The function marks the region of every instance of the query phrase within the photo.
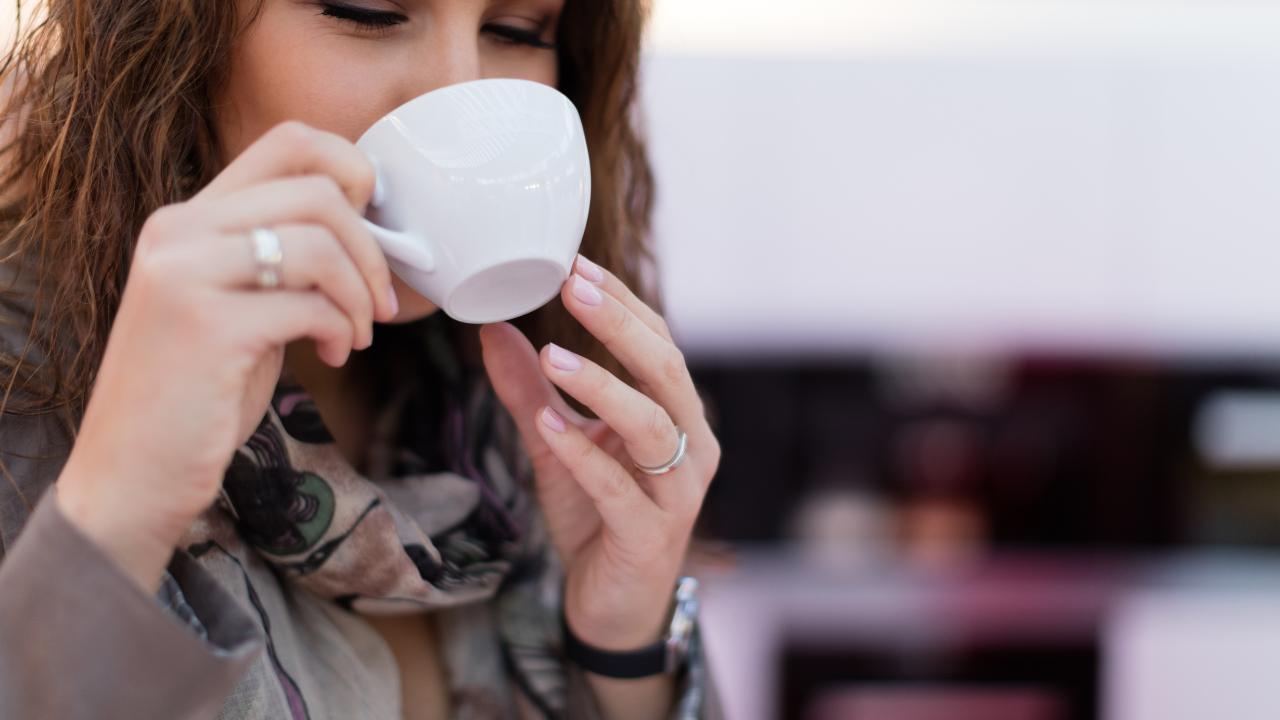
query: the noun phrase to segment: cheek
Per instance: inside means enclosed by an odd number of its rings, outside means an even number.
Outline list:
[[[273,126],[286,120],[295,119],[354,141],[377,118],[380,98],[377,85],[367,81],[373,71],[361,58],[342,53],[338,43],[326,42],[314,32],[299,27],[299,23],[272,22],[282,14],[266,11],[237,48],[220,104],[226,110],[218,116],[218,123],[228,161]]]
[[[536,50],[523,50],[514,52],[500,45],[491,44],[489,50],[483,51],[483,77],[504,77],[524,79],[553,86],[557,85],[558,71],[558,64],[555,52]]]
[[[330,58],[319,57],[315,58],[303,54],[284,59],[254,63],[254,70],[241,76],[235,104],[241,120],[237,135],[251,140],[282,121],[296,119],[314,127],[333,132],[353,141],[376,119],[366,109],[378,107],[368,88],[368,83],[360,83],[360,74],[348,66],[332,63]]]

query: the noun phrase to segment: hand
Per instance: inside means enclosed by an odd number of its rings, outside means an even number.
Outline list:
[[[158,583],[172,547],[192,521],[214,501],[233,453],[252,434],[265,411],[281,369],[284,344],[306,336],[316,340],[320,357],[333,366],[343,365],[352,350],[370,345],[374,315],[387,321],[395,314],[390,272],[381,250],[359,220],[373,190],[374,171],[367,159],[346,139],[290,121],[262,135],[191,200],[163,207],[149,217],[140,232],[126,284],[76,443],[58,482],[57,501],[67,517],[111,553],[138,582],[149,588]],[[247,230],[266,225],[279,235],[284,258],[280,288],[263,291],[256,286],[256,267]]]
[[[560,294],[566,307],[634,376],[639,387],[631,387],[595,363],[551,344],[538,354],[526,338],[510,323],[489,324],[480,329],[485,366],[497,395],[515,419],[535,473],[537,490],[553,541],[566,568],[565,611],[570,628],[586,642],[604,649],[632,650],[657,641],[663,635],[671,596],[702,500],[719,463],[720,447],[706,420],[703,405],[665,321],[613,275],[580,257]],[[668,462],[677,447],[677,425],[688,434],[684,463],[661,477],[643,474],[632,462],[650,466]],[[599,419],[588,419],[571,409],[557,393],[552,382],[592,410]]]

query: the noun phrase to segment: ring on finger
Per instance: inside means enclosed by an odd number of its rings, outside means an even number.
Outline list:
[[[655,466],[644,466],[634,462],[632,464],[643,472],[652,475],[662,475],[667,473],[679,466],[682,462],[686,454],[687,440],[687,433],[676,426],[678,437],[678,446],[672,458],[665,463]]]
[[[249,234],[253,244],[254,258],[257,264],[257,284],[262,289],[273,289],[279,287],[282,262],[282,253],[280,239],[277,233],[269,228],[260,226],[250,230]]]

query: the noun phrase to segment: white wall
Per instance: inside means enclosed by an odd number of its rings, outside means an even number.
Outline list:
[[[1250,2],[941,2],[659,0],[644,83],[653,154],[660,185],[658,228],[668,315],[690,354],[962,348],[1001,352],[1034,349],[1203,355],[1280,353],[1280,14],[1280,2]]]

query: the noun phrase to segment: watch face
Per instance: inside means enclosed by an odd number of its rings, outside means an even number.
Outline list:
[[[688,635],[678,637],[672,636],[667,639],[663,671],[666,673],[673,673],[681,666],[687,656],[689,641]]]
[[[696,607],[693,603],[685,602],[677,606],[672,618],[667,641],[669,654],[676,654],[678,659],[683,659],[687,653],[694,627]]]
[[[684,577],[679,581],[675,595],[675,603],[666,640],[666,672],[673,672],[686,657],[695,625],[698,605],[696,596],[697,580],[692,577]]]

